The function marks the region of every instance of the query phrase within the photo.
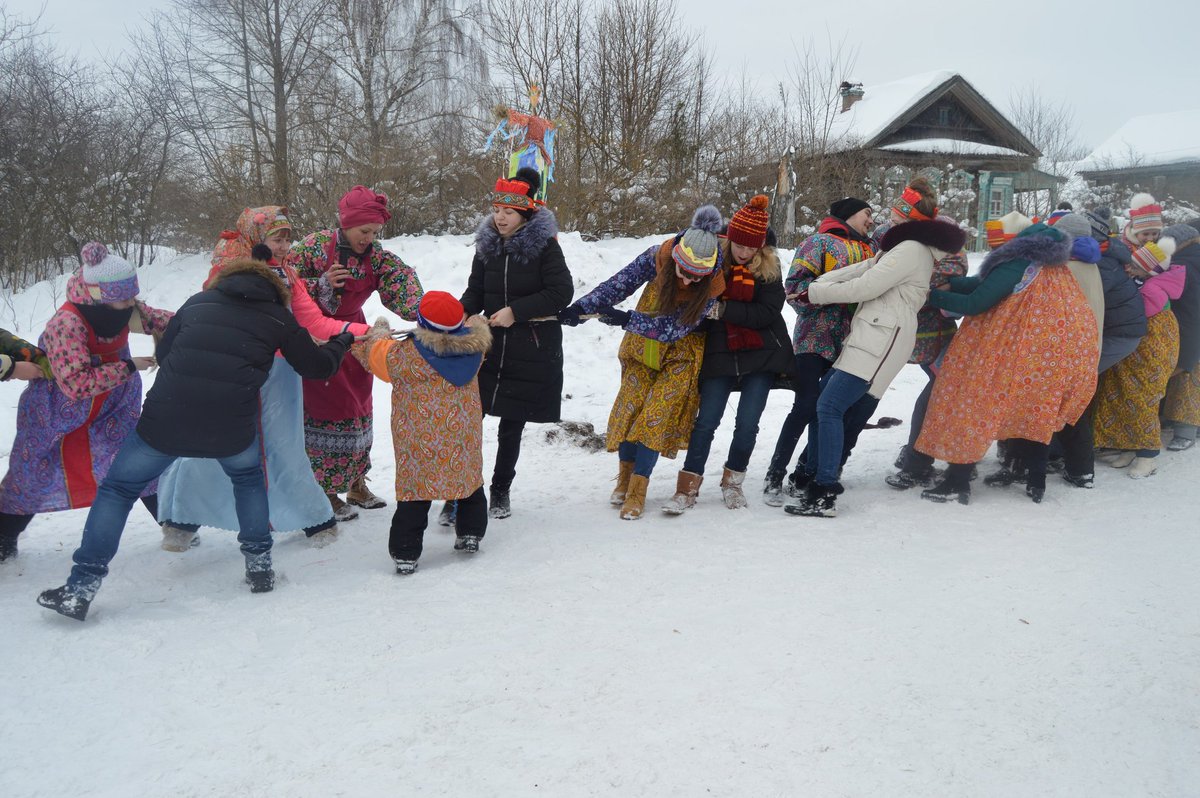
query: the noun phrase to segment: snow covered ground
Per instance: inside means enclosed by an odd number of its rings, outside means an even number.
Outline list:
[[[1034,505],[1018,490],[977,488],[970,507],[933,505],[882,483],[908,428],[865,432],[847,470],[838,519],[800,519],[760,504],[761,478],[791,397],[777,392],[769,403],[747,484],[750,509],[726,511],[716,488],[733,418],[718,434],[698,508],[682,517],[623,522],[607,503],[616,457],[543,440],[544,427],[528,429],[509,520],[493,521],[479,556],[454,554],[451,534],[432,525],[418,575],[397,578],[385,549],[390,510],[364,512],[331,548],[311,549],[299,536],[280,536],[274,560],[282,581],[271,595],[251,595],[241,580],[241,558],[231,535],[205,529],[201,547],[181,555],[161,551],[157,526],[136,506],[122,548],[85,625],[39,609],[33,598],[66,577],[85,511],[39,516],[22,538],[20,558],[1,566],[0,796],[183,796],[1194,796],[1200,794],[1200,543],[1196,521],[1200,453],[1163,453],[1160,474],[1141,484],[1103,469],[1092,492],[1052,479],[1044,505]],[[565,418],[604,424],[618,383],[617,331],[591,323],[566,332]],[[430,289],[462,290],[472,254],[466,236],[391,240]],[[581,294],[656,239],[586,243],[566,233],[561,239]],[[153,305],[175,308],[202,282],[208,259],[191,255],[143,269],[143,294]],[[0,301],[0,325],[34,338],[63,296],[60,280]],[[911,366],[897,380],[878,413],[906,419],[924,377]],[[386,495],[394,473],[387,424],[378,422],[372,485]],[[7,458],[21,385],[0,385],[0,451]],[[662,461],[650,486],[651,509],[670,495],[679,462]],[[390,387],[376,383],[376,418],[386,419]],[[496,421],[486,421],[486,462],[490,468]]]

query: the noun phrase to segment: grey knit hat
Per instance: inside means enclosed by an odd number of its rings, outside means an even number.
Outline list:
[[[1111,210],[1106,207],[1102,207],[1092,210],[1086,211],[1085,215],[1091,227],[1091,234],[1093,238],[1102,243],[1109,239],[1111,232],[1110,222],[1111,216]]]
[[[1075,213],[1067,213],[1059,218],[1054,225],[1055,228],[1073,237],[1090,237],[1092,234],[1092,226],[1088,219],[1082,215]]]
[[[1168,226],[1162,232],[1161,237],[1170,237],[1180,244],[1195,239],[1200,238],[1200,233],[1194,225],[1185,223],[1181,223]]]
[[[719,241],[717,233],[720,229],[722,220],[720,212],[713,205],[706,205],[697,209],[693,217],[692,224],[682,235],[672,251],[673,258],[681,271],[694,278],[706,277],[715,269],[719,261]]]

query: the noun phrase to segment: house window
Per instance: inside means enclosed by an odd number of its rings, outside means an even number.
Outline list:
[[[1005,197],[1005,191],[1002,189],[991,189],[989,200],[989,218],[995,219],[1004,215]]]
[[[937,110],[938,125],[944,127],[950,126],[950,107],[942,104]]]

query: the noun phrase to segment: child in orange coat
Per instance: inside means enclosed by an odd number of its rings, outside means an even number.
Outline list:
[[[418,327],[411,335],[396,341],[384,320],[378,321],[365,340],[354,345],[352,353],[369,372],[393,385],[391,427],[395,452],[397,506],[390,529],[389,550],[399,575],[409,575],[416,571],[430,504],[433,499],[458,499],[455,551],[476,552],[487,527],[487,502],[482,486],[482,416],[477,377],[484,355],[491,346],[492,336],[486,322],[478,316],[465,322],[462,304],[447,292],[426,292],[418,307]]]

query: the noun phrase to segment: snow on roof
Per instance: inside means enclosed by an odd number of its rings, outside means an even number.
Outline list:
[[[947,70],[939,70],[910,76],[899,80],[873,85],[863,84],[864,93],[863,98],[853,104],[849,110],[836,115],[830,130],[829,141],[836,148],[839,143],[856,146],[875,138],[907,110],[938,87],[959,73]]]
[[[1156,166],[1200,160],[1200,137],[1196,134],[1200,126],[1200,110],[1188,110],[1138,116],[1131,119],[1077,165],[1081,171],[1129,168],[1140,166]]]
[[[1001,146],[969,141],[941,138],[932,138],[893,143],[879,147],[880,150],[925,153],[940,153],[969,155],[1024,156],[1022,152]]]

